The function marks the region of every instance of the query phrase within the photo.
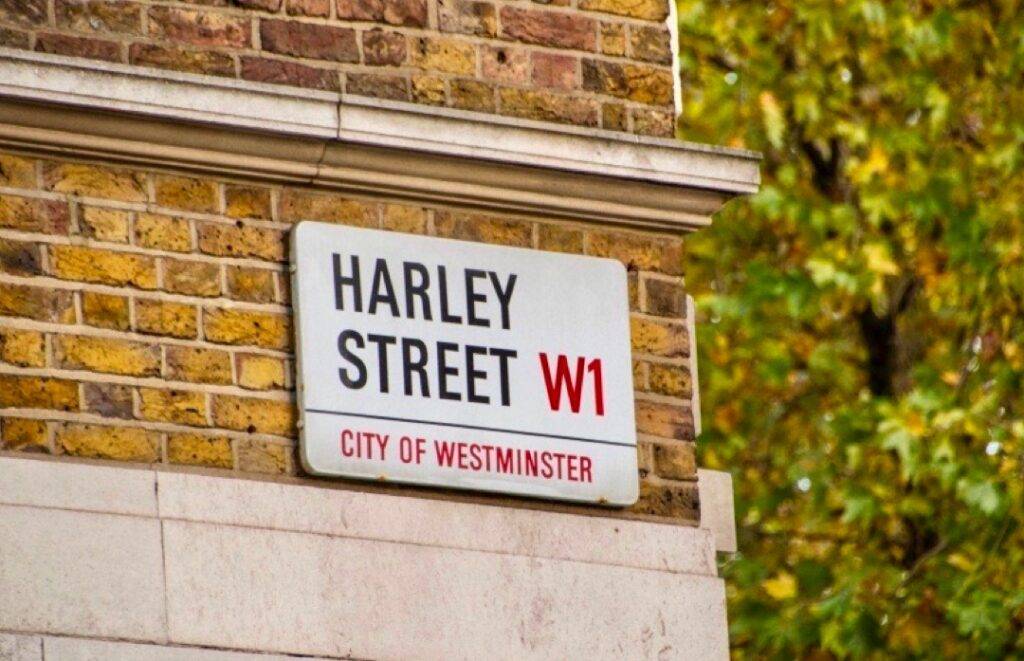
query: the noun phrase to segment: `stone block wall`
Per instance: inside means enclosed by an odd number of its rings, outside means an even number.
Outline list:
[[[188,0],[0,0],[0,46],[127,64],[397,100],[656,136],[672,136],[674,128],[672,57],[667,0],[492,0]]]
[[[0,450],[120,461],[185,465],[254,474],[297,475],[313,484],[322,480],[302,475],[297,461],[287,236],[294,223],[303,219],[614,258],[628,265],[642,498],[631,511],[597,510],[609,516],[645,515],[695,523],[699,514],[694,456],[693,384],[689,367],[692,335],[682,274],[683,242],[678,236],[618,230],[596,225],[481,215],[464,211],[346,197],[316,189],[204,178],[168,171],[140,171],[104,164],[45,159],[0,153]]]

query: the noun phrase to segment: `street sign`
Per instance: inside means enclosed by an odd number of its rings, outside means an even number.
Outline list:
[[[302,221],[292,233],[293,301],[296,320],[301,457],[306,470],[314,474],[390,481],[615,505],[631,505],[637,498],[638,481],[626,272],[618,261]]]

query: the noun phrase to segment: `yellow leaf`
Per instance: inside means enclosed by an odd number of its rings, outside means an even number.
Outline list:
[[[761,585],[766,592],[773,598],[780,601],[794,597],[796,595],[797,587],[796,580],[794,576],[786,572],[781,572],[776,577],[763,581]]]
[[[962,554],[958,553],[953,553],[948,556],[947,561],[949,564],[963,571],[968,572],[974,568],[974,563],[969,558]]]
[[[873,272],[884,275],[896,275],[900,272],[899,268],[892,259],[889,249],[884,243],[877,242],[875,243],[865,244],[862,249],[865,256],[868,268]]]

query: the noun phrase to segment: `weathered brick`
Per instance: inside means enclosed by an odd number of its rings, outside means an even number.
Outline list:
[[[650,390],[657,393],[673,397],[688,398],[692,397],[692,380],[690,372],[686,367],[653,363],[649,364],[649,378]]]
[[[527,49],[508,46],[496,46],[483,45],[480,52],[482,76],[487,79],[514,85],[525,85],[530,77],[530,55]]]
[[[54,245],[49,248],[51,274],[62,279],[121,286],[129,285],[144,289],[155,289],[157,282],[155,259],[146,256],[71,245]]]
[[[145,174],[124,169],[77,163],[60,163],[48,162],[43,164],[43,180],[45,188],[57,192],[86,197],[91,197],[133,202],[142,202],[146,200]]]
[[[535,86],[565,90],[572,90],[576,85],[576,70],[578,58],[565,55],[540,52],[534,52],[533,57],[533,70],[532,81]]]
[[[65,369],[80,369],[106,373],[136,376],[157,376],[160,372],[160,350],[159,346],[139,342],[91,336],[57,336],[55,344],[55,353],[57,364]]]
[[[666,317],[681,318],[686,317],[686,293],[682,283],[646,277],[645,282],[646,298],[644,311],[650,314]]]
[[[0,45],[11,48],[24,49],[29,49],[31,44],[31,36],[29,32],[13,29],[6,27],[0,27]],[[0,181],[2,181],[2,176],[0,176]]]
[[[632,364],[632,370],[633,386],[635,391],[648,391],[648,364],[642,361],[636,361],[634,360]]]
[[[202,393],[183,390],[171,390],[148,388],[139,388],[140,404],[140,415],[142,419],[198,426],[206,426],[206,395]]]
[[[624,56],[626,53],[626,35],[625,26],[620,23],[601,23],[600,28],[600,51],[606,55],[617,56]]]
[[[271,205],[271,189],[236,185],[225,185],[226,215],[237,218],[246,218],[271,219],[272,214]]]
[[[188,43],[201,46],[219,46],[241,48],[251,44],[251,22],[246,18],[237,17],[217,12],[168,7],[151,7],[148,11],[149,36],[173,43]]]
[[[131,64],[200,74],[235,77],[235,61],[230,55],[213,51],[188,50],[182,48],[152,44],[134,43],[129,47],[129,60]]]
[[[637,352],[672,358],[689,356],[689,338],[685,325],[664,323],[632,315],[630,322],[632,349]]]
[[[0,328],[0,361],[16,365],[28,367],[44,367],[46,362],[45,337],[42,333],[34,331],[25,331],[6,328]]]
[[[260,35],[263,49],[270,52],[298,57],[341,62],[359,62],[359,55],[355,31],[348,28],[293,21],[262,19],[260,23]]]
[[[133,2],[98,0],[55,0],[55,14],[57,26],[80,32],[104,32],[128,34],[138,34],[141,30],[141,19],[140,4]]]
[[[696,480],[697,472],[694,443],[686,443],[658,443],[653,446],[654,454],[655,471],[662,477],[677,480]]]
[[[230,440],[220,436],[206,436],[188,433],[173,433],[168,435],[167,442],[167,461],[173,464],[194,465],[221,468],[231,468],[233,464],[233,458]]]
[[[330,13],[331,0],[288,0],[287,9],[287,14],[292,15],[318,17],[328,17]]]
[[[288,447],[280,444],[249,439],[243,439],[236,442],[236,450],[238,457],[238,470],[243,472],[277,474],[284,474],[288,472],[288,459],[290,451]]]
[[[378,205],[331,194],[318,194],[288,189],[282,193],[280,203],[281,220],[287,222],[297,222],[303,220],[312,220],[373,228],[378,226]]]
[[[62,202],[36,199],[4,194],[0,194],[0,227],[29,232],[43,232],[53,234],[67,234],[69,225],[69,216],[67,203]]]
[[[697,484],[668,485],[664,484],[655,484],[648,481],[642,481],[640,485],[640,492],[638,502],[631,508],[634,512],[662,517],[698,521],[700,516],[700,510]]]
[[[165,301],[156,301],[140,299],[135,300],[135,309],[136,329],[142,333],[168,336],[191,339],[197,337],[197,309],[190,305]]]
[[[121,44],[112,41],[51,33],[42,33],[37,36],[35,50],[40,52],[102,60],[113,62],[119,62],[122,58]]]
[[[426,0],[336,0],[336,9],[338,18],[352,20],[380,22],[411,27],[426,27],[428,18],[427,4]]]
[[[364,60],[366,64],[380,66],[399,66],[403,64],[406,58],[407,50],[407,39],[402,33],[373,29],[363,33],[362,38]]]
[[[494,89],[493,85],[475,80],[457,79],[450,82],[451,102],[453,107],[468,110],[483,112],[494,112],[496,106]]]
[[[473,76],[476,70],[476,46],[472,43],[444,37],[418,37],[410,40],[409,61],[411,65],[425,70]]]
[[[50,288],[33,287],[28,285],[4,284],[0,289],[0,316],[22,317],[42,321],[65,323],[74,323],[75,317],[73,295],[67,291]]]
[[[602,114],[601,127],[607,129],[625,131],[628,127],[628,114],[625,106],[620,103],[608,102],[602,104],[601,112]]]
[[[212,409],[214,424],[219,427],[251,433],[263,433],[289,437],[295,435],[296,410],[292,402],[225,395],[214,395]]]
[[[661,22],[668,16],[668,0],[580,0],[578,5],[580,9],[632,17],[647,20]]]
[[[639,311],[640,307],[639,300],[639,280],[638,273],[631,270],[627,272],[627,292],[629,304],[629,311],[634,312]]]
[[[84,323],[92,326],[116,330],[125,331],[129,329],[131,324],[129,300],[127,297],[91,292],[83,292],[81,296],[82,306],[82,319]]]
[[[630,53],[633,58],[660,64],[671,65],[673,57],[669,30],[663,26],[634,26],[630,26]]]
[[[695,437],[693,419],[688,406],[677,404],[669,404],[637,399],[635,405],[637,432],[669,439],[684,440],[693,440]]]
[[[285,364],[283,359],[255,354],[240,354],[236,356],[238,376],[238,385],[244,388],[259,390],[279,389],[285,387]]]
[[[218,343],[236,345],[251,345],[274,349],[284,349],[290,347],[291,333],[290,319],[286,316],[279,314],[230,309],[221,309],[207,308],[204,313],[204,336],[210,341]]]
[[[683,259],[682,242],[677,239],[664,239],[635,234],[611,232],[591,232],[588,237],[588,254],[595,256],[615,258],[624,263],[627,268],[658,272],[670,275],[681,275]]]
[[[129,212],[124,211],[97,207],[79,207],[79,225],[83,235],[101,241],[124,243],[128,243]]]
[[[79,411],[78,383],[72,381],[61,379],[0,374],[0,408],[32,408],[67,411]]]
[[[38,244],[6,239],[0,239],[0,272],[20,276],[33,276],[42,274],[40,248]]]
[[[410,95],[408,80],[403,76],[399,76],[368,73],[347,73],[346,78],[346,93],[353,95],[404,101],[408,100]]]
[[[528,90],[509,88],[502,88],[499,93],[501,114],[540,120],[595,127],[598,123],[598,103],[591,99],[560,95],[541,90]]]
[[[540,224],[538,234],[538,248],[544,250],[577,254],[583,254],[583,232],[578,229],[548,224]]]
[[[487,37],[494,37],[497,33],[497,14],[494,4],[487,2],[479,2],[472,0],[438,0],[438,14],[440,31],[468,34]]]
[[[250,9],[261,10],[275,13],[280,9],[283,0],[233,0],[232,4],[234,4],[240,7]]]
[[[47,21],[47,5],[46,0],[0,0],[0,20],[29,27],[33,27],[45,25]]]
[[[290,85],[312,89],[331,91],[340,91],[339,78],[337,72],[305,65],[299,63],[273,59],[244,56],[241,59],[241,77],[246,80],[275,84]]]
[[[218,189],[216,183],[208,180],[176,176],[157,176],[155,180],[155,189],[156,203],[162,206],[197,212],[214,213],[218,210]]]
[[[643,65],[584,59],[582,63],[582,83],[585,90],[621,97],[636,102],[654,105],[671,105],[673,101],[673,78],[670,70]]]
[[[513,6],[504,6],[501,10],[502,35],[520,42],[588,51],[594,51],[596,47],[597,24],[594,20],[584,16],[559,12],[534,9],[526,9]]]
[[[631,112],[633,119],[634,132],[638,134],[669,138],[673,137],[675,133],[675,116],[673,112],[644,108],[632,108]]]
[[[169,379],[196,383],[219,384],[230,384],[232,380],[232,373],[231,356],[228,352],[212,349],[176,346],[168,346],[166,350],[167,375]]]
[[[9,154],[0,153],[0,186],[5,186],[19,188],[28,188],[33,189],[37,187],[35,162],[31,159]]]
[[[282,231],[245,224],[240,220],[235,224],[213,223],[198,223],[198,234],[199,249],[204,253],[218,256],[253,257],[267,260],[284,261],[286,253],[285,237]]]
[[[4,417],[0,419],[0,446],[9,450],[49,452],[47,425],[45,421],[29,419]]]
[[[444,105],[446,100],[446,87],[445,80],[439,77],[424,75],[415,75],[411,77],[412,98],[417,103],[431,105]]]
[[[129,386],[114,384],[86,383],[83,387],[85,410],[106,417],[129,419],[134,418],[133,389]]]
[[[435,226],[438,236],[458,239],[513,246],[530,247],[532,243],[532,224],[526,221],[473,214],[438,212],[435,217]]]
[[[56,445],[69,455],[139,462],[155,462],[159,460],[160,452],[160,434],[136,428],[114,427],[80,424],[67,424],[56,427]]]
[[[164,288],[170,292],[188,295],[214,297],[221,295],[220,266],[212,263],[171,259],[163,259],[163,270]]]
[[[233,299],[262,303],[272,303],[275,298],[274,273],[268,270],[243,267],[227,266],[227,281],[229,294]]]
[[[177,252],[189,252],[192,248],[192,239],[188,220],[164,215],[142,213],[137,216],[134,226],[134,235],[136,245],[149,248]]]
[[[406,205],[394,204],[387,204],[384,208],[382,225],[384,229],[408,233],[425,234],[427,227],[427,213],[425,209]]]

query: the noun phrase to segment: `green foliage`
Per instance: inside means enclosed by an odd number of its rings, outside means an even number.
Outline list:
[[[733,471],[742,552],[725,564],[733,647],[738,657],[1004,658],[1024,656],[1024,133],[1024,6],[1012,0],[967,1],[678,0],[684,100],[678,131],[683,138],[763,151],[763,190],[721,212],[713,228],[690,238],[687,279],[702,314],[698,325],[705,429],[700,444],[703,465]]]

